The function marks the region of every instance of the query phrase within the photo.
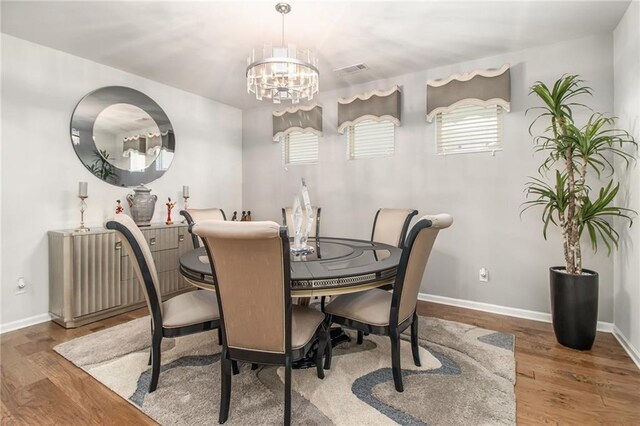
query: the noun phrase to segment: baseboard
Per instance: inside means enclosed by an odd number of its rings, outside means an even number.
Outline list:
[[[620,344],[625,350],[630,357],[634,362],[640,370],[640,351],[631,344],[631,343],[618,328],[618,327],[614,325],[613,330],[613,334]]]
[[[16,330],[33,325],[49,321],[51,320],[51,316],[47,313],[42,314],[3,324],[0,324],[0,334]]]
[[[440,296],[423,293],[419,293],[418,299],[423,301],[471,309],[486,312],[526,319],[543,322],[551,323],[551,314],[546,313],[497,305],[479,302]],[[604,332],[612,333],[614,329],[614,324],[607,322],[598,321],[597,330]]]

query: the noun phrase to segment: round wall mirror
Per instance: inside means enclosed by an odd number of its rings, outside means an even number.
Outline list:
[[[117,186],[131,187],[152,182],[162,176],[168,169],[172,162],[175,148],[175,138],[171,124],[166,114],[158,104],[143,93],[127,87],[112,86],[99,89],[88,94],[77,105],[71,118],[71,141],[77,155],[87,169],[93,174],[104,181]]]

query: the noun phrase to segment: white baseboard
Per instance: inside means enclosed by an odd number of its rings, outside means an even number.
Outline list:
[[[423,293],[419,293],[418,299],[424,301],[476,310],[486,312],[520,318],[543,322],[551,323],[551,314],[546,313],[497,305],[479,302],[440,296]],[[614,329],[613,323],[598,321],[597,328],[598,331],[612,333]]]
[[[620,344],[625,350],[640,370],[640,351],[631,344],[631,343],[618,328],[618,327],[614,325],[613,334]]]
[[[49,321],[51,320],[51,316],[47,313],[46,313],[3,324],[0,324],[0,334],[1,334],[19,329],[33,325]]]

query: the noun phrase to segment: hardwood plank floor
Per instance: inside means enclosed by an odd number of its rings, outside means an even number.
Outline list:
[[[565,348],[556,343],[550,324],[508,317],[460,308],[419,301],[418,314],[466,323],[493,330],[514,334],[516,338],[516,361],[517,381],[515,386],[518,424],[619,424],[640,425],[640,371],[611,334],[599,332],[593,349],[586,353]],[[152,420],[104,386],[54,352],[52,348],[59,343],[146,315],[146,308],[68,330],[53,323],[45,323],[1,335],[0,339],[1,425],[54,425],[155,424]]]

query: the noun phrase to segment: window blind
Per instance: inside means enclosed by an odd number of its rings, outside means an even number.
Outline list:
[[[493,105],[488,107],[476,106],[469,106],[461,107],[449,112],[438,113],[436,119],[436,131],[437,153],[442,154],[495,151],[502,150],[502,106]]]
[[[379,121],[367,120],[348,127],[348,159],[355,159],[385,156],[390,156],[394,154],[395,126],[391,121]]]
[[[290,165],[316,163],[318,160],[318,136],[310,132],[291,132],[283,137],[282,144],[282,156],[284,165]]]

